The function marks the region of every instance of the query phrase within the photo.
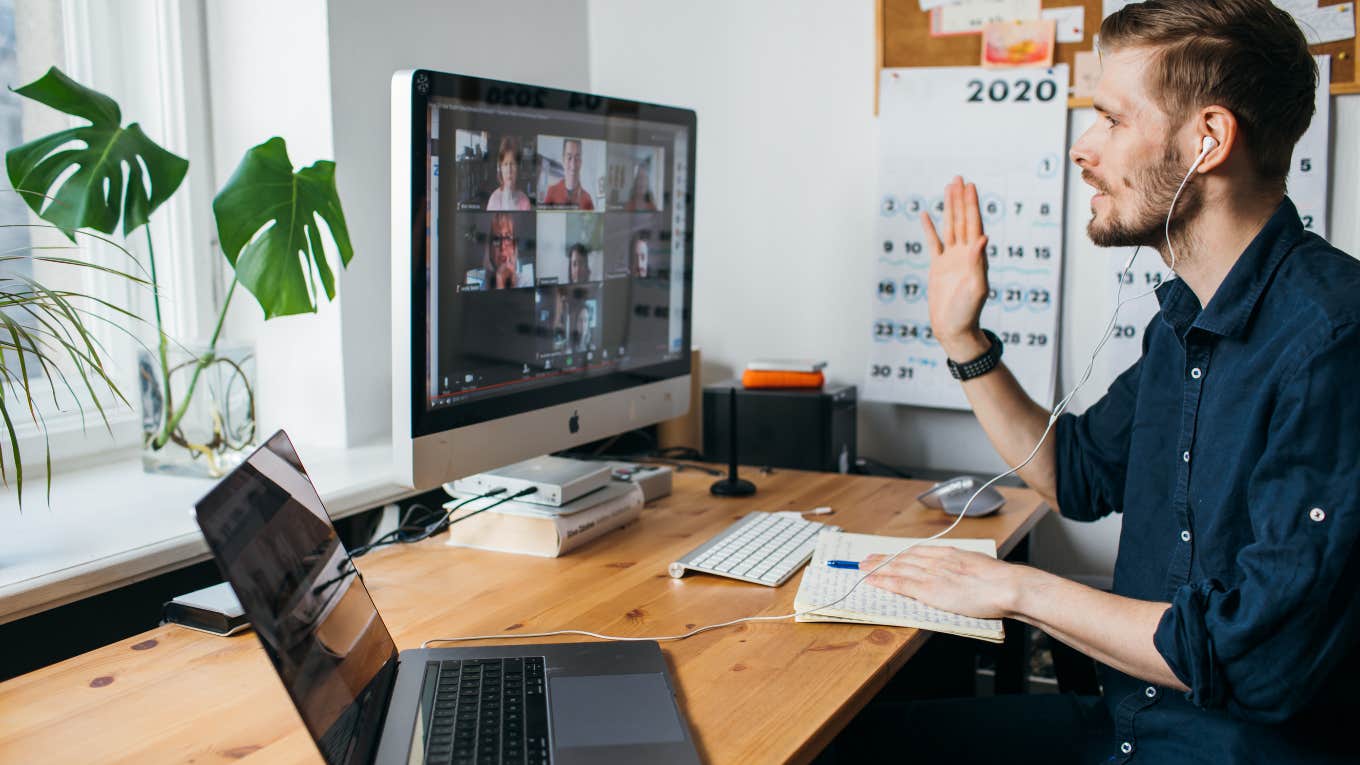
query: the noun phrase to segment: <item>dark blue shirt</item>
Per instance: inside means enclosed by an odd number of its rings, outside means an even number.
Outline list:
[[[1113,591],[1129,598],[1172,603],[1155,631],[1154,645],[1189,692],[1180,694],[1102,667],[1105,698],[1115,726],[1114,759],[1150,762],[1324,762],[1360,760],[1360,549],[1360,263],[1304,229],[1294,205],[1286,198],[1228,274],[1206,308],[1179,279],[1157,288],[1160,311],[1146,329],[1142,358],[1114,382],[1106,395],[1081,416],[1063,415],[1056,428],[1058,502],[1063,515],[1083,521],[1122,511],[1123,521]]]

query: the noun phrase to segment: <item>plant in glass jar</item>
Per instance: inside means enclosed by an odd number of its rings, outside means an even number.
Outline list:
[[[254,295],[266,319],[316,311],[319,295],[335,298],[335,277],[319,227],[324,222],[344,268],[354,254],[335,183],[335,163],[323,160],[294,172],[283,138],[274,137],[248,150],[233,175],[213,199],[213,212],[223,253],[234,274],[210,337],[200,344],[188,345],[174,341],[164,330],[155,250],[149,228],[150,215],[180,187],[190,163],[150,140],[137,123],[122,125],[120,108],[113,99],[76,82],[55,67],[15,93],[89,122],[33,140],[6,153],[8,178],[36,215],[62,231],[74,243],[76,233],[88,229],[110,236],[121,226],[124,239],[143,227],[156,335],[155,349],[144,348],[138,364],[143,412],[143,461],[148,470],[220,475],[237,463],[254,444],[253,355],[248,351],[220,347],[223,324],[238,285]]]

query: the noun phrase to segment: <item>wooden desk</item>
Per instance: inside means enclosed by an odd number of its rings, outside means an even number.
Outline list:
[[[359,560],[367,586],[400,648],[417,648],[423,640],[442,636],[543,631],[575,627],[613,634],[664,635],[747,615],[791,613],[798,576],[776,590],[701,574],[674,581],[666,573],[667,564],[748,511],[834,507],[837,513],[825,519],[849,531],[923,537],[942,529],[950,519],[913,501],[925,483],[893,479],[778,471],[768,476],[749,471],[760,492],[750,499],[717,499],[706,492],[713,478],[692,472],[676,475],[675,494],[649,505],[638,522],[560,559],[539,559],[445,547],[442,537],[418,545],[381,549]],[[169,625],[0,684],[0,763],[322,762],[253,633],[222,639]],[[918,649],[928,635],[913,629],[837,624],[798,624],[791,621],[743,624],[662,645],[677,683],[680,705],[693,730],[702,758],[711,763],[810,762]],[[965,537],[993,537],[1003,556],[1022,540],[1048,508],[1029,490],[1004,489],[1008,502],[1001,512],[987,519],[965,519],[954,533]]]

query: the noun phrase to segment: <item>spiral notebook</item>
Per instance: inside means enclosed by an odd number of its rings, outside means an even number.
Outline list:
[[[998,643],[1005,641],[1002,620],[973,618],[931,607],[915,600],[869,585],[866,581],[855,588],[848,597],[832,606],[794,617],[798,622],[834,622],[875,624],[910,627],[963,636]],[[794,605],[799,612],[837,601],[864,575],[864,571],[829,568],[825,562],[829,560],[862,560],[870,554],[894,554],[919,539],[836,532],[825,532],[819,535],[812,559],[804,572]],[[995,541],[988,539],[939,539],[924,544],[954,547],[997,557]]]

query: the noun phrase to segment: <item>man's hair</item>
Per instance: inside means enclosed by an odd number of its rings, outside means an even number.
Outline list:
[[[1232,111],[1260,179],[1283,190],[1294,147],[1306,130],[1314,114],[1318,71],[1304,36],[1292,17],[1269,0],[1149,0],[1128,6],[1105,19],[1100,30],[1100,47],[1105,50],[1145,47],[1153,49],[1152,66],[1145,79],[1157,104],[1178,126],[1195,110],[1213,104]]]

